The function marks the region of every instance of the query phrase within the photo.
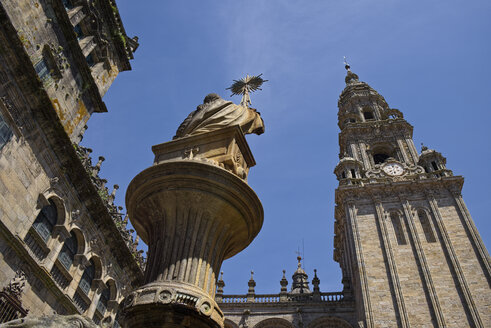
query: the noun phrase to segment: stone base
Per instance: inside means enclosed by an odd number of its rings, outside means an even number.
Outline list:
[[[125,327],[223,327],[224,316],[215,301],[212,299],[199,288],[195,286],[181,282],[162,281],[147,284],[128,295],[124,301],[123,306],[123,312]]]
[[[143,327],[150,328],[218,328],[223,327],[209,318],[201,316],[192,309],[173,304],[155,304],[151,305],[142,305],[133,307],[124,315],[124,328],[139,328]]]

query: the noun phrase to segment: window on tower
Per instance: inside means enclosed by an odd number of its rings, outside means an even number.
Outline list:
[[[433,168],[435,171],[439,170],[439,169],[436,162],[434,161],[432,161],[431,164]]]
[[[406,245],[406,242],[403,229],[402,223],[400,217],[400,215],[396,212],[392,212],[391,214],[390,212],[390,217],[393,227],[397,242],[400,245]]]
[[[376,119],[375,118],[372,111],[368,110],[365,110],[363,113],[363,114],[365,121],[372,120]]]
[[[417,214],[424,233],[426,241],[430,243],[430,242],[434,242],[436,241],[430,221],[428,215],[424,210],[421,209],[417,211]]]
[[[373,155],[374,163],[377,164],[381,164],[385,162],[390,156],[385,153],[376,153]]]

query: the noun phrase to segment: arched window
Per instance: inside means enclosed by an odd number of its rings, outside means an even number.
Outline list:
[[[388,154],[379,152],[373,155],[374,163],[377,164],[381,164],[385,162],[390,156]]]
[[[69,270],[74,260],[74,256],[77,254],[78,246],[77,238],[73,231],[72,233],[71,231],[71,237],[66,240],[58,256],[58,258],[60,262],[66,270]]]
[[[1,150],[8,141],[9,141],[13,134],[9,126],[4,119],[0,113],[0,148]]]
[[[363,112],[363,116],[365,120],[366,121],[370,120],[374,120],[375,118],[372,111],[370,110],[364,110]]]
[[[98,303],[96,308],[101,315],[104,315],[106,311],[108,304],[109,299],[110,301],[110,287],[107,285],[106,285],[100,296]]]
[[[49,200],[49,205],[43,207],[33,224],[34,228],[45,242],[47,242],[52,234],[53,229],[57,222],[58,218],[57,212],[57,208],[52,199]]]
[[[92,282],[95,276],[95,264],[93,260],[91,258],[90,263],[90,264],[84,271],[82,277],[79,284],[79,288],[87,295],[89,294],[91,288]]]
[[[399,214],[396,212],[392,212],[391,214],[390,212],[390,217],[393,227],[396,238],[399,245],[404,245],[407,243],[406,242],[402,225]]]
[[[432,168],[436,171],[440,170],[439,169],[435,161],[433,161],[431,162]]]
[[[433,232],[431,226],[427,212],[421,209],[417,211],[417,214],[424,233],[427,242],[435,242],[436,240]]]

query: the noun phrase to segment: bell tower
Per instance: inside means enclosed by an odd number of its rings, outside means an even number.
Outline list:
[[[343,270],[344,295],[352,295],[356,305],[356,314],[360,327],[491,327],[491,281],[490,258],[462,198],[461,192],[464,179],[446,168],[446,159],[438,152],[424,147],[419,155],[412,138],[413,128],[404,118],[401,111],[391,108],[380,94],[358,78],[347,63],[346,86],[339,98],[338,107],[340,160],[334,171],[339,182],[336,193],[334,257]]]

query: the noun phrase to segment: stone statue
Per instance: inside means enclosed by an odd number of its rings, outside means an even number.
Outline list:
[[[15,277],[11,280],[7,286],[3,288],[3,291],[9,293],[10,295],[18,300],[20,300],[21,295],[24,289],[26,281],[26,277],[25,273],[21,270],[17,270]]]
[[[264,123],[258,112],[254,109],[247,106],[234,104],[232,101],[226,101],[216,94],[213,93],[208,95],[204,99],[203,104],[199,105],[196,110],[189,115],[179,127],[173,139],[185,137],[213,131],[223,128],[235,125],[240,125],[244,134],[254,133],[259,135],[265,132]]]
[[[100,328],[95,324],[87,317],[79,315],[69,315],[65,316],[61,315],[52,315],[50,316],[45,316],[37,318],[29,317],[18,319],[2,324],[2,327],[7,328]],[[106,324],[103,324],[102,327],[110,327]]]

